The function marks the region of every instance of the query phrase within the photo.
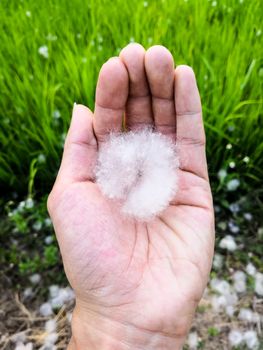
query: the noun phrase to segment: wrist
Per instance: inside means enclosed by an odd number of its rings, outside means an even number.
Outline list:
[[[138,328],[130,323],[118,321],[112,319],[98,314],[89,310],[83,310],[77,304],[73,312],[71,327],[72,329],[72,337],[67,350],[98,350],[131,350],[158,350],[162,349],[165,350],[181,350],[183,346],[187,334],[178,335]]]

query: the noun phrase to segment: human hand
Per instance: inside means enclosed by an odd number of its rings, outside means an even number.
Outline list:
[[[195,309],[204,291],[210,271],[214,244],[214,218],[211,192],[208,177],[205,150],[205,139],[199,95],[193,71],[188,66],[178,66],[175,70],[172,56],[168,50],[161,46],[155,46],[146,51],[138,44],[130,44],[122,50],[119,57],[110,58],[102,67],[98,78],[94,115],[86,106],[78,105],[74,107],[71,125],[66,139],[62,163],[54,186],[49,196],[48,207],[58,240],[67,277],[76,294],[76,305],[73,313],[70,349],[181,349],[191,324]],[[154,125],[155,129],[176,140],[179,152],[180,166],[178,173],[179,188],[175,198],[168,208],[149,223],[136,222],[121,215],[114,203],[103,196],[93,178],[93,169],[96,162],[98,150],[111,131],[121,131],[124,112],[127,128],[132,130],[145,125]]]

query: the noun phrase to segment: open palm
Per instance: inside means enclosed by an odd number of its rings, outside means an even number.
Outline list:
[[[54,187],[49,197],[48,205],[59,243],[67,276],[76,293],[76,308],[79,316],[94,329],[98,327],[97,322],[101,320],[108,326],[102,331],[108,333],[115,329],[128,328],[135,329],[138,334],[158,334],[158,349],[176,349],[172,345],[176,338],[180,347],[189,328],[197,304],[201,297],[207,282],[213,254],[214,232],[214,221],[212,199],[207,171],[205,152],[205,138],[203,126],[200,100],[193,71],[188,66],[178,66],[175,70],[173,59],[169,51],[161,46],[153,46],[146,52],[139,44],[131,44],[122,50],[120,57],[113,57],[102,66],[97,85],[95,110],[94,115],[86,106],[78,105],[74,107],[72,121],[66,141],[61,167]],[[96,163],[98,149],[105,140],[110,131],[120,132],[123,125],[123,115],[126,128],[133,130],[145,125],[154,125],[155,129],[174,139],[178,145],[180,161],[179,178],[179,190],[174,200],[163,213],[148,223],[142,223],[125,217],[121,214],[117,205],[103,196],[93,179],[93,170]],[[137,346],[131,344],[131,348],[154,349],[142,343]]]

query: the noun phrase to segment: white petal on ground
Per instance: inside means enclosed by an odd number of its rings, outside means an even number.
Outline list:
[[[220,279],[215,278],[211,280],[210,285],[212,289],[220,294],[224,295],[230,293],[231,289],[231,287],[229,283],[225,280],[222,280]]]
[[[196,332],[192,332],[188,334],[187,344],[191,350],[193,350],[197,349],[199,341],[198,338],[198,334]]]
[[[45,302],[47,303],[42,304],[39,309],[40,314],[45,317],[52,315],[52,313],[53,313],[51,304],[49,302]]]
[[[237,190],[237,189],[239,186],[240,185],[240,181],[237,179],[234,179],[230,180],[227,184],[227,190],[229,191],[233,191]]]
[[[257,272],[255,276],[255,291],[259,296],[263,296],[263,274],[258,272]]]
[[[47,333],[51,333],[56,331],[57,325],[57,323],[55,319],[51,319],[47,321],[46,321],[45,325],[45,329]]]
[[[130,132],[119,134],[111,134],[108,140],[103,145],[99,153],[97,168],[95,169],[96,181],[104,195],[109,198],[121,201],[123,213],[142,221],[148,221],[166,208],[177,191],[177,171],[179,164],[175,144],[165,136],[148,128],[137,132]]]
[[[259,346],[259,342],[256,331],[251,330],[244,332],[244,339],[249,350],[250,349],[257,350]]]
[[[234,287],[235,291],[239,293],[243,293],[246,292],[247,287],[246,286],[246,282],[242,280],[239,280],[234,282]]]
[[[38,284],[40,282],[41,278],[40,274],[36,274],[38,273],[31,275],[29,278],[30,282],[33,284]]]
[[[238,316],[238,319],[244,321],[249,322],[253,322],[254,318],[254,314],[252,310],[247,308],[241,308]]]
[[[246,273],[251,276],[255,276],[257,271],[255,266],[251,263],[248,263],[246,267]]]
[[[223,263],[224,259],[223,255],[217,253],[214,255],[213,264],[213,268],[218,270],[222,268],[223,267]]]
[[[239,270],[235,271],[233,275],[232,276],[232,277],[234,281],[238,281],[243,280],[241,281],[246,281],[246,274],[242,271]]]
[[[48,48],[46,45],[42,45],[44,46],[39,47],[38,52],[41,56],[47,59],[49,57],[49,53]]]
[[[55,344],[58,339],[58,334],[55,332],[51,332],[53,333],[49,333],[45,338],[44,344],[47,346],[47,345],[51,345]]]
[[[26,340],[26,335],[24,331],[17,333],[11,336],[11,338],[10,338],[12,342],[17,343],[24,343]]]
[[[236,250],[237,249],[237,245],[235,241],[233,236],[229,235],[227,235],[220,241],[219,246],[219,247],[227,250],[232,252]]]
[[[242,344],[243,340],[243,333],[242,335],[241,331],[237,330],[231,330],[228,336],[229,344],[230,342],[231,347],[236,347]]]
[[[232,278],[234,282],[233,286],[234,286],[235,291],[239,293],[243,293],[245,292],[247,288],[246,287],[246,274],[242,271],[236,271],[232,276]]]
[[[49,294],[51,298],[54,298],[58,296],[60,288],[58,285],[51,285],[49,288]]]
[[[33,291],[31,287],[29,287],[25,289],[23,293],[23,297],[25,298],[29,298],[29,297],[33,296]]]
[[[228,316],[232,318],[234,316],[235,310],[234,306],[232,305],[228,305],[227,307],[226,305],[225,311]]]
[[[20,343],[16,344],[15,350],[33,350],[33,343],[30,342],[26,344]]]

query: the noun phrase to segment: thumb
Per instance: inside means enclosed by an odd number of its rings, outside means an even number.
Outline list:
[[[97,142],[93,129],[93,114],[87,106],[74,104],[73,112],[70,127],[65,142],[63,155],[61,164],[56,181],[56,185],[63,186],[63,187],[71,183],[87,181],[92,180],[94,166],[96,162],[98,149]]]

